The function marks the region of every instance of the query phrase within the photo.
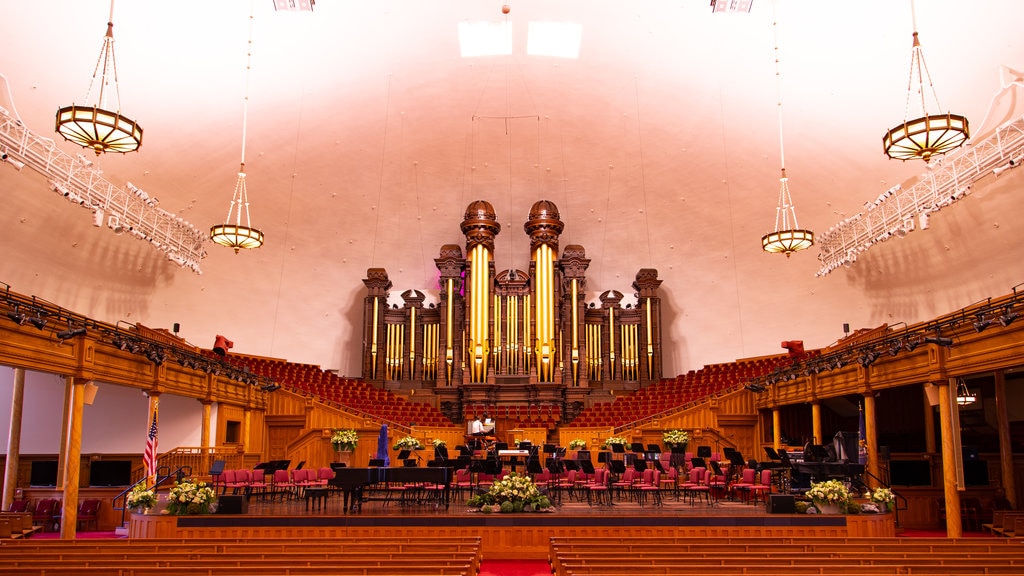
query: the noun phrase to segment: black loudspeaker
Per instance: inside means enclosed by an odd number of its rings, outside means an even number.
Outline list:
[[[767,507],[768,513],[777,514],[791,514],[795,513],[795,498],[793,495],[771,494],[767,502]]]
[[[248,514],[248,501],[243,495],[221,495],[218,499],[217,514]]]

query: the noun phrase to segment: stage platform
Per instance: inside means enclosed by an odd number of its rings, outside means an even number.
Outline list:
[[[721,501],[712,505],[670,499],[660,506],[621,502],[608,506],[591,506],[584,502],[566,501],[553,512],[509,514],[486,514],[471,510],[462,502],[455,501],[447,508],[430,505],[401,506],[395,503],[367,502],[358,513],[343,513],[340,495],[332,495],[321,509],[307,509],[304,500],[267,501],[254,497],[248,503],[246,513],[181,516],[132,514],[128,537],[135,538],[269,538],[281,536],[319,538],[366,536],[481,536],[483,553],[489,558],[512,558],[543,559],[547,557],[549,538],[579,536],[597,537],[618,536],[656,537],[668,536],[721,537],[895,537],[894,514],[824,515],[792,514],[770,514],[763,504]]]

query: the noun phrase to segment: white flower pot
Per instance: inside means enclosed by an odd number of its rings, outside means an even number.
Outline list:
[[[839,504],[832,503],[818,502],[814,502],[814,506],[818,509],[821,514],[840,514],[840,509]]]

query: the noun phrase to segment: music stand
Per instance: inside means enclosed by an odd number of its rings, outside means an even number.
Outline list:
[[[396,459],[399,460],[408,460],[411,454],[411,452],[412,451],[403,449],[399,453]]]
[[[598,455],[598,463],[603,463],[607,464],[611,459],[611,453],[602,451]]]
[[[403,466],[406,467],[417,467],[417,460],[415,459],[404,459],[403,462]]]
[[[698,446],[696,456],[703,458],[710,458],[712,455],[711,446]]]
[[[634,453],[644,453],[644,444],[637,442],[635,442],[630,444],[630,451]]]
[[[591,452],[588,450],[579,450],[577,453],[577,461],[584,461],[582,460],[591,461]]]
[[[655,452],[659,453],[661,452],[661,448],[656,444],[648,444],[647,447],[647,451],[650,452]]]
[[[611,472],[614,474],[619,475],[623,474],[625,471],[625,463],[621,460],[611,460],[609,463]]]
[[[765,446],[764,450],[769,459],[773,461],[778,461],[782,460],[781,455],[772,447]]]
[[[626,453],[625,452],[625,446],[621,444],[611,444],[611,448],[613,453],[622,454]]]
[[[547,454],[551,454],[554,455],[557,451],[557,446],[554,444],[544,444],[543,447],[543,453]]]
[[[565,460],[560,462],[562,462],[566,470],[574,471],[578,471],[580,470],[578,462],[574,460]]]
[[[508,450],[508,444],[505,442],[497,442],[495,445],[495,449],[496,451],[501,450]]]
[[[435,446],[435,460],[446,461],[448,458],[448,454],[446,446]]]
[[[368,466],[371,467],[384,467],[385,465],[384,459],[371,458],[369,461]]]
[[[735,450],[726,454],[732,466],[741,467],[747,465],[741,453]]]
[[[707,465],[703,457],[694,456],[691,460],[692,468],[707,468]]]

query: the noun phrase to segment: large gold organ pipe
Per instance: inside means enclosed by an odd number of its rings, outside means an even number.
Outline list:
[[[451,387],[452,381],[454,360],[453,341],[453,316],[454,306],[453,289],[454,279],[448,278],[446,289],[447,293],[446,310],[446,353],[445,357],[446,367],[446,384]]]
[[[500,356],[502,351],[502,329],[501,324],[502,318],[501,303],[502,297],[496,293],[494,296],[494,328],[493,351],[494,358],[493,369],[496,373],[501,373],[501,360]]]
[[[488,249],[482,244],[476,244],[470,254],[470,266],[472,283],[470,337],[471,375],[474,382],[486,382],[489,349],[488,342],[489,299],[489,263],[490,255]]]
[[[614,379],[616,374],[615,335],[615,330],[614,307],[609,307],[609,325],[610,355],[610,378]]]
[[[410,344],[409,349],[409,361],[410,371],[409,375],[411,380],[415,378],[415,354],[416,348],[415,344],[416,338],[416,307],[410,307],[410,335],[409,340]]]
[[[423,346],[424,350],[422,362],[423,369],[422,380],[432,380],[436,378],[436,368],[438,344],[438,336],[439,328],[438,324],[424,324],[424,329]]]
[[[602,326],[599,324],[587,324],[587,346],[588,368],[588,376],[591,381],[596,382],[601,380],[602,370],[602,359],[601,330]]]
[[[518,373],[519,360],[518,323],[518,296],[510,296],[507,298],[508,308],[506,315],[507,321],[507,344],[505,348],[507,355],[506,363],[507,373],[512,374]]]
[[[646,326],[647,346],[648,368],[648,380],[653,380],[653,346],[652,311],[652,301],[650,297],[647,298],[646,315]]]
[[[371,378],[376,379],[376,374],[378,346],[378,327],[379,305],[379,297],[373,297],[372,322],[371,355],[372,360],[371,371]]]
[[[549,382],[553,381],[556,346],[555,342],[554,299],[554,288],[553,284],[554,270],[554,254],[552,248],[546,244],[540,244],[534,252],[535,263],[537,311],[536,330],[538,361],[538,381]]]
[[[579,385],[578,371],[579,359],[578,324],[578,307],[577,309],[578,297],[577,291],[578,285],[578,279],[573,278],[571,283],[572,295],[571,299],[572,305],[572,311],[571,316],[572,328],[571,332],[572,336],[572,348],[571,357],[573,376],[573,385]]]
[[[524,369],[526,373],[529,373],[531,365],[532,342],[531,337],[531,309],[530,294],[524,295],[524,303],[523,307],[524,315],[524,336],[523,345],[525,357],[524,360]]]

